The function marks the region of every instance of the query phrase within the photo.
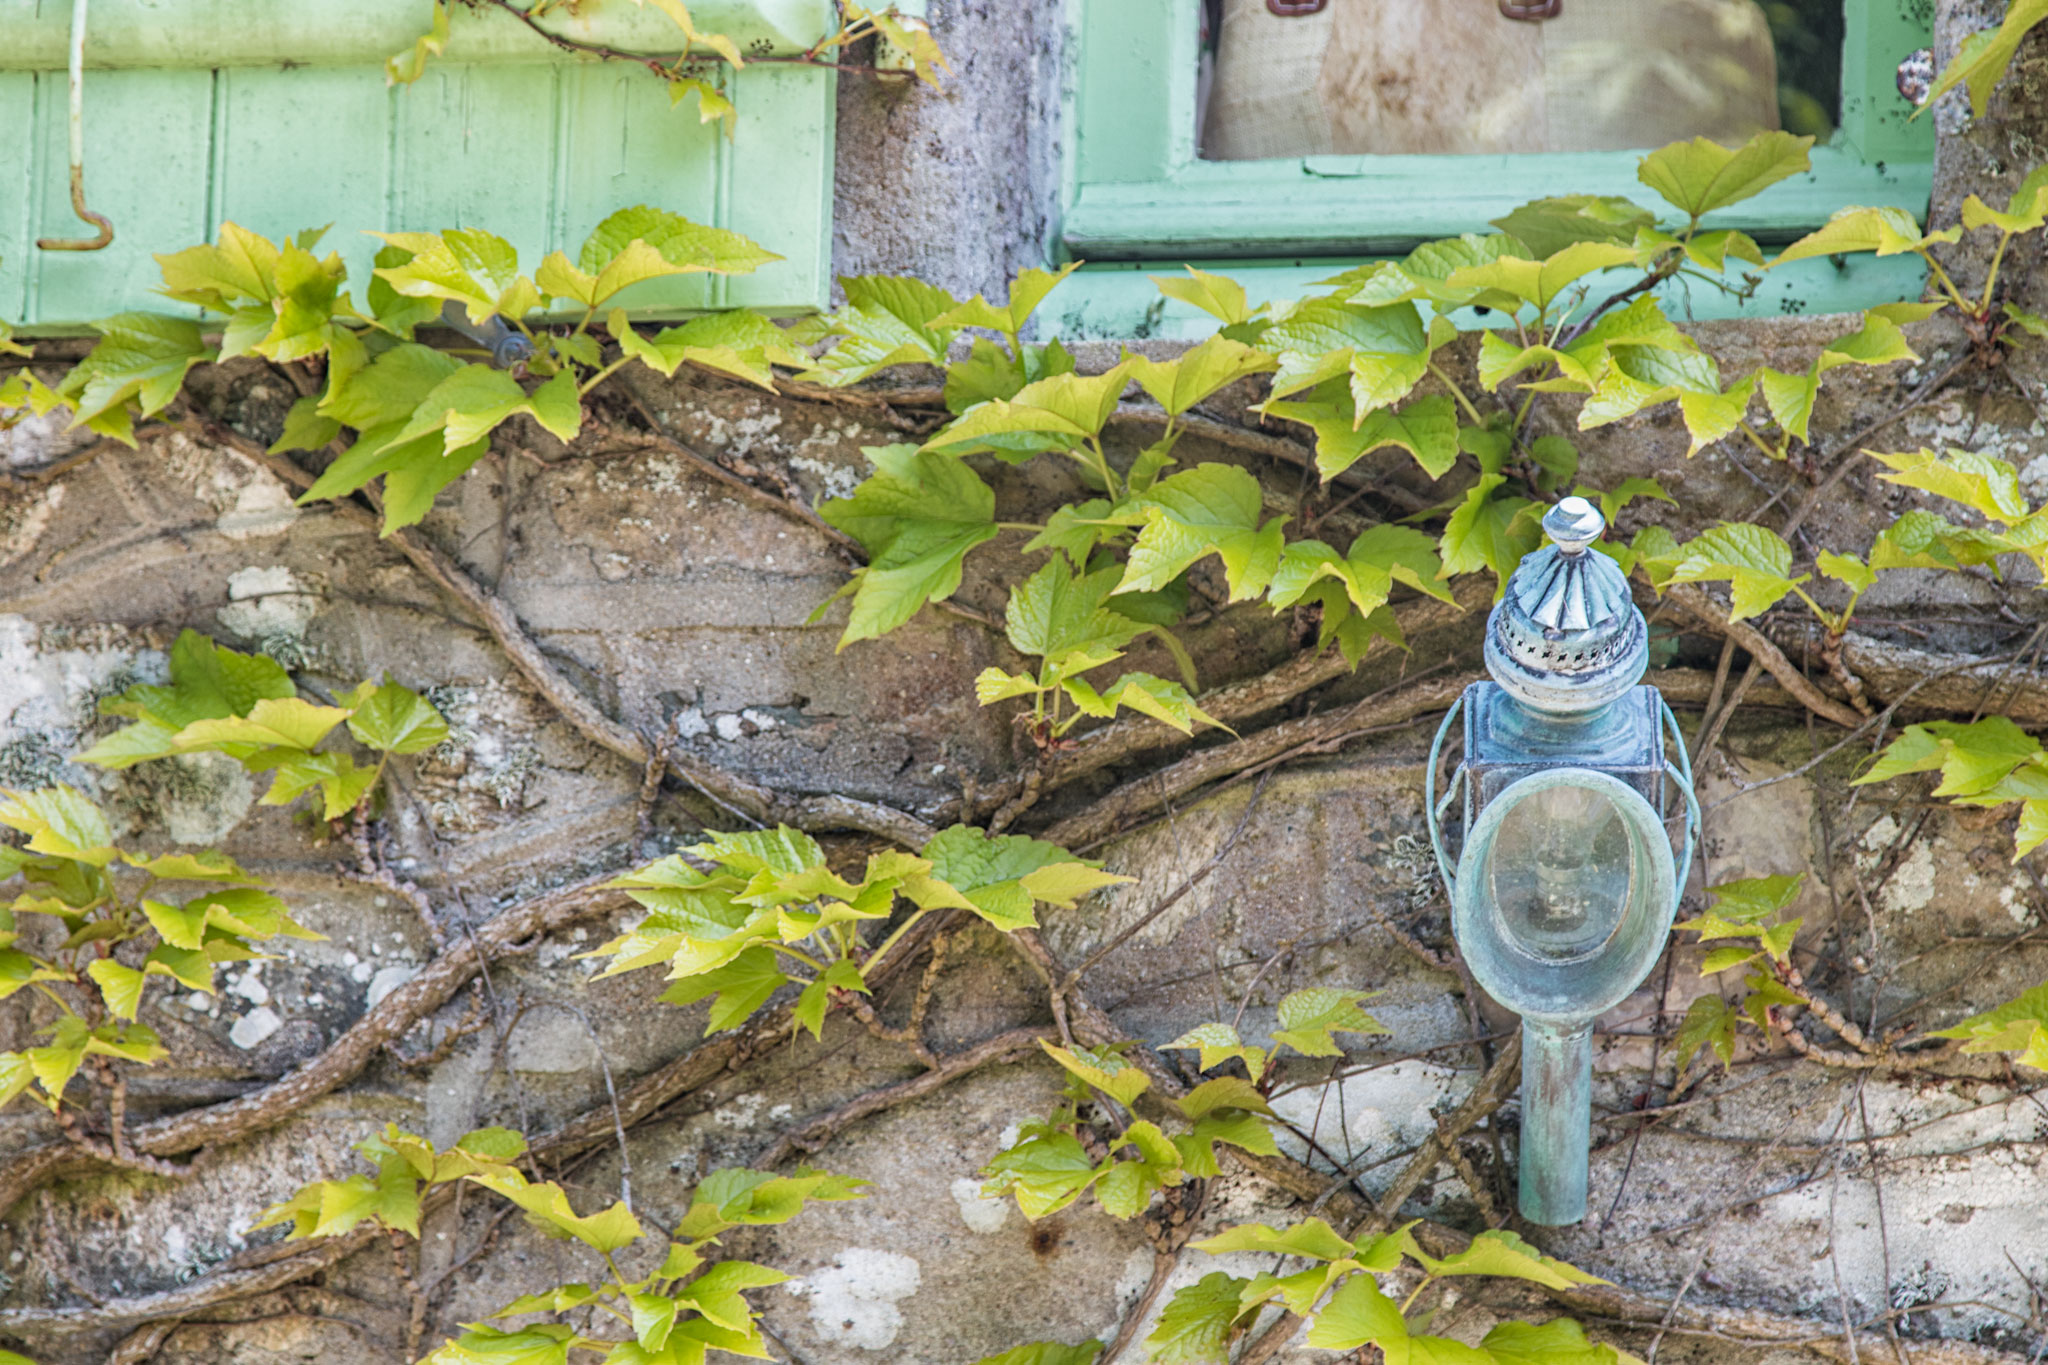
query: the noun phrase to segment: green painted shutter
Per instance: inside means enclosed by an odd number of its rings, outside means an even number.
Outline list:
[[[414,86],[387,87],[382,64],[431,26],[431,0],[95,0],[88,28],[84,96],[86,202],[114,222],[115,242],[95,253],[41,251],[36,238],[92,235],[72,214],[68,188],[66,55],[70,5],[13,6],[0,49],[0,126],[20,131],[0,143],[0,316],[38,330],[67,330],[127,309],[166,308],[154,255],[211,239],[224,219],[274,238],[332,223],[322,247],[343,253],[358,304],[378,242],[364,232],[481,227],[512,240],[530,272],[550,250],[574,252],[587,233],[613,209],[645,203],[743,233],[786,258],[746,278],[694,276],[642,286],[631,301],[650,315],[740,304],[784,312],[822,307],[828,293],[835,72],[761,61],[736,72],[707,62],[739,110],[733,138],[699,120],[694,95],[672,109],[666,84],[641,66],[562,52],[504,12],[453,4],[448,47]],[[699,0],[691,9],[700,29],[727,34],[751,55],[798,53],[833,24],[830,0]],[[587,0],[580,15],[549,15],[548,26],[623,51],[675,54],[677,31],[660,12],[621,0]]]

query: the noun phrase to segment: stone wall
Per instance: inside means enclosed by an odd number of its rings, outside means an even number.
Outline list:
[[[658,972],[596,981],[581,954],[635,918],[617,896],[562,910],[538,933],[488,937],[556,888],[628,867],[736,822],[731,810],[672,780],[642,830],[642,768],[594,741],[405,550],[329,504],[298,510],[274,474],[232,446],[176,432],[44,478],[35,473],[90,443],[35,421],[0,436],[0,779],[13,786],[66,780],[97,791],[137,841],[168,848],[219,843],[272,881],[322,939],[228,972],[216,998],[152,994],[144,1012],[172,1059],[132,1079],[133,1122],[258,1091],[320,1056],[395,992],[426,990],[472,934],[508,950],[348,1082],[259,1133],[187,1154],[188,1174],[77,1170],[0,1217],[0,1315],[47,1365],[115,1359],[173,1362],[388,1362],[528,1289],[600,1272],[571,1245],[547,1240],[476,1199],[427,1219],[410,1293],[377,1241],[320,1273],[218,1305],[191,1296],[212,1275],[260,1276],[273,1237],[248,1225],[302,1182],[355,1170],[348,1146],[392,1119],[443,1143],[480,1124],[594,1131],[562,1169],[580,1202],[630,1189],[644,1221],[673,1221],[702,1172],[761,1161],[787,1131],[924,1070],[905,1050],[834,1014],[823,1037],[699,1048],[705,1011],[660,1004]],[[417,537],[509,609],[560,677],[641,736],[674,724],[685,756],[794,796],[842,794],[936,820],[968,790],[997,790],[1022,762],[1008,711],[973,705],[972,677],[1015,657],[983,621],[931,611],[885,641],[836,651],[836,626],[806,622],[849,564],[809,527],[666,448],[591,436],[571,450],[526,427],[446,494]],[[1706,982],[1685,946],[1600,1027],[1592,1219],[1531,1237],[1661,1308],[1675,1294],[1729,1334],[1767,1336],[1798,1316],[1819,1339],[1896,1307],[1900,1331],[2031,1353],[2048,1251],[2039,1075],[1963,1058],[1935,1073],[1828,1069],[1761,1047],[1674,1095],[1668,1031]],[[1154,1046],[1217,1017],[1267,1037],[1280,996],[1306,984],[1368,988],[1387,1037],[1346,1037],[1342,1072],[1298,1064],[1275,1107],[1299,1130],[1289,1156],[1356,1170],[1356,1192],[1376,1197],[1473,1086],[1513,1021],[1434,955],[1450,941],[1420,812],[1433,710],[1368,725],[1272,768],[1160,803],[1145,783],[1192,747],[1174,736],[1039,802],[1017,828],[1055,832],[1113,795],[1128,813],[1090,853],[1135,881],[1046,918],[1044,945],[1070,966],[1117,942],[1080,988],[1123,1031]],[[790,1361],[961,1365],[1024,1340],[1112,1334],[1156,1268],[1144,1231],[1084,1205],[1037,1224],[980,1195],[976,1171],[1057,1093],[1054,1068],[1027,1052],[839,1131],[807,1159],[874,1182],[870,1195],[728,1243],[798,1278],[761,1296],[777,1350]],[[1705,882],[1803,870],[1807,977],[1861,1019],[1943,1023],[2040,981],[2048,900],[2031,867],[2010,865],[2010,822],[1930,802],[1920,782],[1850,790],[1857,754],[1765,682],[1703,762]],[[941,94],[847,80],[840,102],[839,267],[917,273],[959,291],[987,290],[1037,255],[1052,211],[1057,5],[933,4],[957,77]],[[173,760],[111,775],[63,761],[102,729],[97,700],[164,671],[166,646],[186,626],[287,662],[315,695],[385,671],[431,693],[455,727],[446,745],[397,766],[383,832],[450,932],[441,956],[410,903],[342,875],[353,856],[222,759]],[[892,409],[763,393],[689,372],[672,383],[634,381],[677,442],[817,503],[863,476],[861,447],[902,437]],[[1681,537],[1807,485],[1724,445],[1688,461],[1674,415],[1588,432],[1584,459],[1606,481],[1654,473],[1680,500],[1654,514]],[[1050,1022],[1045,982],[1001,936],[970,926],[949,938],[925,1033],[940,1054]],[[2001,654],[2036,640],[2037,599],[1971,576],[1929,577],[1866,608],[1890,648]],[[1890,449],[1968,440],[2019,465],[2034,497],[2048,492],[2038,366],[1983,379],[1899,418]],[[1482,611],[1415,613],[1411,647],[1238,719],[1239,732],[1331,713],[1404,682],[1473,672]],[[2043,125],[2030,74],[1981,124],[1945,110],[1939,214],[1969,189],[2015,182]],[[1256,607],[1216,613],[1186,633],[1207,688],[1260,677],[1297,654],[1296,622]],[[1938,321],[1913,331],[1924,363],[1832,378],[1815,429],[1845,435],[1887,415],[1968,341]],[[1472,1231],[1501,1200],[1518,1115],[1511,1102],[1472,1153],[1481,1193],[1446,1164],[1427,1172],[1406,1213]],[[1796,361],[1853,321],[1818,317],[1701,328],[1730,371]],[[1300,479],[1232,393],[1213,406],[1223,440],[1191,439],[1180,455],[1249,467],[1283,506]],[[1645,597],[1661,631],[1657,675],[1695,727],[1721,643]],[[1855,471],[1808,525],[1818,544],[1861,545],[1902,506],[1899,490]],[[274,376],[239,364],[208,381],[207,410],[240,431],[269,433],[292,396]],[[1287,1183],[1233,1168],[1208,1191],[1202,1226],[1302,1216]],[[1072,491],[1040,467],[990,467],[1001,505],[1022,515]],[[0,1172],[59,1136],[44,1113],[22,1102],[0,1112]],[[1016,535],[979,560],[958,598],[971,612],[998,616]],[[1459,1335],[1543,1304],[1473,1293],[1446,1325]],[[608,1095],[680,1076],[616,1143]],[[0,1004],[0,1049],[25,1046],[44,1017],[30,992]],[[1186,1253],[1167,1283],[1269,1268],[1264,1258]],[[1758,1348],[1678,1334],[1660,1352],[1732,1361]],[[921,968],[879,993],[884,1019],[908,1017]],[[1998,7],[1943,5],[1946,45]],[[2039,708],[2039,676],[2022,667],[2008,695]],[[842,831],[832,853],[854,861],[876,841]],[[1367,471],[1396,489],[1411,475],[1393,458]],[[136,1330],[166,1304],[186,1305],[170,1327]],[[1149,920],[1192,871],[1214,869]]]

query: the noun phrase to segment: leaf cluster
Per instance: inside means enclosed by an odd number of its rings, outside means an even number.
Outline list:
[[[679,1006],[711,999],[706,1034],[738,1027],[785,985],[800,986],[794,1009],[795,1026],[817,1036],[834,1001],[870,993],[865,972],[926,914],[943,909],[967,910],[1003,932],[1036,925],[1035,904],[1071,905],[1094,889],[1127,880],[1043,841],[957,825],[935,835],[918,855],[892,850],[870,855],[857,882],[833,872],[816,840],[792,828],[723,834],[612,881],[651,913],[632,928],[587,955],[610,959],[602,977],[664,963],[674,984],[661,998]],[[866,942],[863,926],[892,919],[899,897],[912,907],[878,945]]]
[[[1273,1115],[1261,1091],[1240,1077],[1207,1080],[1184,1096],[1163,1101],[1181,1131],[1170,1133],[1153,1120],[1136,1117],[1135,1104],[1150,1089],[1150,1077],[1116,1051],[1040,1044],[1069,1078],[1062,1106],[1045,1121],[1022,1125],[1017,1140],[996,1155],[983,1170],[985,1196],[1011,1195],[1028,1218],[1036,1220],[1058,1212],[1092,1191],[1097,1205],[1114,1217],[1130,1219],[1145,1211],[1158,1191],[1220,1174],[1216,1148],[1219,1143],[1264,1156],[1279,1152],[1263,1119]],[[1084,1121],[1083,1109],[1100,1111],[1100,1125]]]
[[[266,656],[240,653],[187,629],[170,650],[168,685],[140,684],[101,704],[103,713],[126,718],[130,723],[80,754],[76,761],[115,770],[174,756],[213,752],[231,757],[251,772],[273,776],[261,803],[285,806],[316,791],[321,818],[332,822],[366,806],[391,755],[427,752],[449,738],[448,723],[422,695],[386,677],[383,682],[365,681],[330,705],[304,701],[284,667]],[[343,725],[356,741],[378,755],[375,764],[361,765],[349,752],[321,746]]]
[[[1497,1323],[1476,1347],[1428,1332],[1436,1310],[1412,1311],[1430,1287],[1443,1280],[1480,1276],[1517,1280],[1552,1290],[1605,1282],[1543,1253],[1506,1229],[1482,1232],[1464,1250],[1438,1260],[1420,1250],[1408,1224],[1388,1233],[1349,1239],[1318,1217],[1279,1229],[1259,1224],[1241,1225],[1192,1245],[1212,1254],[1251,1252],[1309,1264],[1301,1270],[1241,1276],[1215,1271],[1173,1295],[1146,1341],[1149,1359],[1169,1365],[1224,1365],[1232,1344],[1270,1303],[1311,1319],[1308,1346],[1345,1352],[1374,1345],[1391,1365],[1622,1365],[1635,1359],[1615,1348],[1590,1342],[1577,1322],[1562,1318],[1539,1325],[1510,1321]],[[1423,1272],[1403,1301],[1388,1295],[1379,1277],[1398,1272],[1409,1261]]]
[[[0,1051],[0,1106],[29,1091],[54,1112],[88,1056],[150,1064],[166,1055],[156,1031],[135,1021],[151,978],[166,978],[181,989],[212,994],[219,964],[262,959],[259,943],[278,937],[321,939],[295,921],[282,901],[225,854],[214,851],[152,855],[118,847],[106,815],[90,797],[62,785],[38,790],[0,792],[0,824],[27,837],[22,846],[0,845],[0,880],[19,886],[11,901],[0,907],[0,999],[31,988],[56,1007],[57,1017],[38,1032],[47,1041],[18,1051]],[[49,922],[54,935],[24,925],[23,915]]]
[[[623,1200],[592,1214],[577,1214],[559,1183],[533,1180],[519,1165],[527,1146],[520,1134],[503,1128],[478,1129],[439,1153],[426,1140],[391,1125],[356,1147],[376,1173],[313,1183],[267,1211],[255,1228],[290,1223],[288,1240],[343,1235],[365,1222],[418,1238],[422,1191],[458,1181],[485,1188],[522,1210],[528,1224],[549,1238],[578,1242],[601,1259],[611,1278],[597,1283],[575,1282],[518,1297],[425,1357],[421,1365],[465,1365],[480,1360],[528,1365],[565,1365],[572,1351],[601,1352],[607,1365],[702,1365],[708,1350],[767,1359],[769,1351],[746,1293],[790,1279],[783,1271],[745,1260],[711,1258],[722,1234],[737,1228],[786,1223],[810,1202],[858,1199],[864,1182],[805,1169],[787,1177],[735,1167],[712,1172],[695,1189],[691,1206],[671,1235],[649,1232]],[[557,1316],[609,1316],[630,1333],[626,1337],[592,1336],[553,1321],[498,1328],[486,1323],[541,1314]],[[631,1279],[619,1267],[638,1258],[651,1270]]]

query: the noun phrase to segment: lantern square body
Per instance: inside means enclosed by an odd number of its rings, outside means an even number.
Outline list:
[[[1661,697],[1654,687],[1639,683],[1596,714],[1565,717],[1529,710],[1493,681],[1479,681],[1464,693],[1466,796],[1463,820],[1468,831],[1482,810],[1509,785],[1523,777],[1565,764],[1611,774],[1642,794],[1661,815],[1665,807],[1666,770]]]

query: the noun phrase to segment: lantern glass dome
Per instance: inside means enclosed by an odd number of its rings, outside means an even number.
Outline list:
[[[1600,951],[1622,927],[1638,875],[1637,844],[1622,808],[1601,788],[1571,784],[1542,787],[1522,794],[1502,815],[1484,870],[1504,943],[1527,955],[1551,963],[1579,962]]]

